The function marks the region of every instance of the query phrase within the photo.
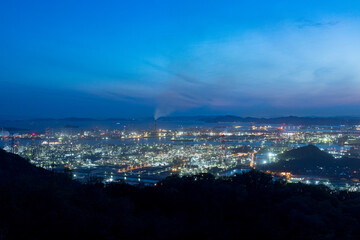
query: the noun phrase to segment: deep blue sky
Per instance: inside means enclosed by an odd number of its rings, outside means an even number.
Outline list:
[[[303,0],[223,1],[178,1],[174,0],[130,1],[78,1],[74,0],[50,1],[20,1],[12,0],[0,2],[0,99],[1,105],[0,118],[65,117],[140,117],[158,115],[235,114],[245,116],[317,115],[322,116],[347,115],[360,116],[360,1]]]

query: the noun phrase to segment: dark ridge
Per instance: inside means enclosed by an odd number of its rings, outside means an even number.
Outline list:
[[[134,121],[138,119],[130,118],[108,118],[105,120],[110,121]]]
[[[71,121],[76,122],[76,121],[80,122],[85,121],[100,121],[94,118],[82,118],[74,117],[70,117],[68,118],[58,118],[60,119],[54,118],[39,118],[28,120],[31,121],[36,121],[34,122],[39,121],[37,122],[46,121],[56,121],[54,122],[63,121]],[[19,121],[21,121],[20,119]]]
[[[321,150],[313,145],[310,145],[284,152],[278,156],[279,160],[278,162],[259,167],[264,170],[282,171],[305,174],[320,174],[335,175],[341,172],[347,172],[356,169],[360,169],[360,160],[346,157],[340,159],[336,159],[331,155]]]
[[[79,127],[80,126],[70,125],[66,125],[62,128],[73,129],[78,129]]]
[[[71,117],[69,118],[63,118],[58,120],[61,121],[80,121],[78,122],[85,121],[98,121],[97,119],[91,118],[83,118]]]
[[[48,176],[51,174],[47,170],[33,166],[33,165],[23,158],[15,154],[9,153],[0,148],[0,179],[3,181],[8,179],[15,178],[22,175],[37,176]]]
[[[226,115],[222,116],[204,116],[182,117],[162,117],[158,120],[167,121],[200,121],[210,123],[219,123],[224,122],[222,123],[241,122],[254,123],[265,124],[284,124],[282,123],[297,125],[344,125],[348,124],[351,125],[360,124],[360,117],[299,117],[293,116],[270,118],[243,117],[231,115]]]
[[[0,127],[0,129],[1,129],[0,131],[1,133],[1,130],[2,130],[7,131],[13,132],[16,131],[29,131],[29,129],[20,128],[14,127],[8,127],[4,126],[6,127]]]
[[[360,193],[334,192],[323,186],[313,186],[301,184],[287,184],[281,180],[273,181],[271,175],[253,171],[231,177],[216,178],[208,173],[185,177],[171,176],[158,183],[156,187],[134,186],[121,183],[104,184],[96,181],[81,185],[60,174],[56,174],[35,167],[20,157],[0,150],[0,239],[4,240],[25,239],[29,240],[56,239],[86,239],[90,240],[145,239],[266,239],[360,239]]]
[[[335,160],[333,156],[321,150],[317,147],[313,145],[308,145],[306,146],[290,150],[285,152],[279,156],[279,159],[283,161],[296,160],[302,161],[306,161],[311,162],[309,161],[314,159],[315,163],[319,163],[328,164],[326,163],[332,164]]]
[[[246,117],[242,117],[231,115],[225,115],[223,116],[175,116],[161,117],[157,120],[162,121],[196,121],[208,123],[230,123],[243,122],[247,123],[270,124],[283,124],[283,123],[295,125],[355,125],[360,124],[360,117],[347,117],[349,116],[341,117],[300,117],[292,116],[282,117],[268,118]],[[44,118],[27,120],[30,122],[33,121],[52,121],[56,122],[67,121],[77,122],[88,121],[134,121],[134,118],[109,118],[105,119],[85,118],[69,117],[71,118],[63,118],[59,119],[51,118]],[[141,118],[136,120],[152,121],[154,117],[149,117],[147,118]],[[13,121],[4,121],[7,122],[26,121],[24,120],[15,120]]]
[[[360,118],[346,117],[327,117],[329,118],[323,117],[299,117],[291,116],[287,117],[269,118],[256,118],[248,117],[244,118],[235,116],[220,116],[213,118],[203,118],[202,120],[205,122],[249,122],[267,124],[280,124],[284,123],[298,125],[331,125],[354,124],[360,124]]]

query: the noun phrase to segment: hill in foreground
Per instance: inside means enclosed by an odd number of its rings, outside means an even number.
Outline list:
[[[254,171],[228,178],[215,179],[212,175],[206,174],[184,177],[172,176],[159,183],[156,187],[136,187],[121,183],[105,185],[99,183],[79,184],[62,175],[55,174],[29,165],[24,159],[0,150],[0,171],[7,177],[2,177],[0,184],[0,239],[191,239],[360,239],[360,197],[358,193],[333,192],[324,187],[299,184],[287,184],[281,181],[274,181],[270,175]]]

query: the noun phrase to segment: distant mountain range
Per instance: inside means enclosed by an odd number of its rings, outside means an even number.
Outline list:
[[[52,122],[53,121],[59,122],[63,121],[80,122],[99,121],[132,121],[135,119],[127,118],[110,118],[104,119],[88,118],[70,117],[66,118],[36,118],[32,119],[16,120],[4,120],[0,122],[22,121],[29,121],[29,122],[33,121],[37,122],[46,121]]]
[[[360,117],[302,117],[290,116],[286,117],[266,118],[245,117],[241,117],[232,115],[225,115],[223,116],[205,116],[183,117],[163,117],[158,120],[163,121],[199,121],[209,123],[217,123],[244,122],[248,122],[266,124],[284,124],[282,123],[297,125],[347,125],[347,124],[351,125],[360,124]]]
[[[229,123],[244,122],[248,123],[269,124],[279,124],[306,125],[355,125],[360,124],[360,117],[338,116],[340,117],[301,117],[293,116],[281,117],[267,118],[247,117],[243,117],[232,115],[220,115],[216,116],[178,116],[160,117],[157,121],[170,122],[181,122],[194,121],[208,123]],[[63,121],[70,122],[87,122],[110,121],[127,121],[125,122],[134,121],[151,121],[154,119],[150,117],[134,119],[135,118],[108,118],[104,119],[71,117],[69,118],[42,118],[26,120],[17,120],[20,121],[36,121],[34,122],[48,121],[52,122],[53,121],[59,122]]]

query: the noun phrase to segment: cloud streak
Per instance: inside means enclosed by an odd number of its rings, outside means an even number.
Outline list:
[[[312,108],[349,105],[360,105],[360,54],[360,23],[352,20],[326,21],[285,23],[260,31],[249,31],[224,39],[199,42],[189,45],[187,50],[181,57],[173,58],[162,56],[154,56],[154,60],[147,60],[141,67],[142,77],[145,81],[136,83],[123,81],[119,83],[115,82],[87,87],[86,90],[99,95],[125,101],[144,101],[145,105],[154,106],[156,117],[169,114],[175,111],[183,111],[189,109],[204,107],[217,110],[223,108],[230,109],[234,112],[260,105],[278,108]]]

